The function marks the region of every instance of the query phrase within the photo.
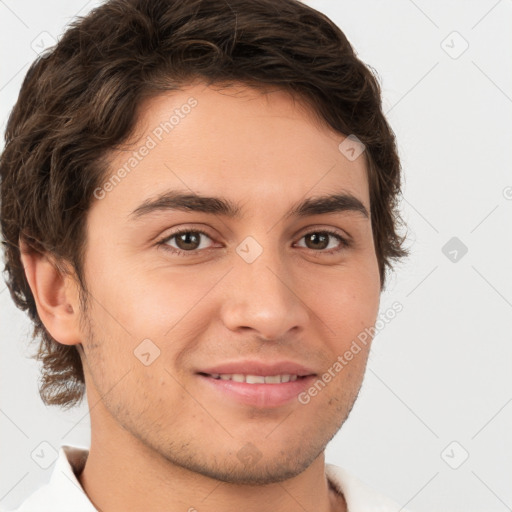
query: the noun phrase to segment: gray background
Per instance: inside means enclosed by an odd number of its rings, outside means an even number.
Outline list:
[[[327,461],[343,466],[370,485],[415,511],[504,511],[512,508],[512,325],[512,179],[510,146],[512,139],[512,0],[453,1],[371,0],[358,1],[310,0],[309,4],[327,14],[342,28],[362,59],[378,71],[383,89],[385,110],[398,139],[405,176],[403,214],[407,223],[412,256],[397,269],[382,297],[382,312],[397,300],[404,308],[376,337],[362,390],[348,422],[327,448]],[[13,508],[50,476],[53,465],[43,470],[30,455],[44,441],[57,449],[62,444],[89,445],[89,419],[86,405],[66,413],[43,405],[37,392],[37,365],[28,358],[31,327],[26,317],[14,307],[5,285],[0,280],[0,432],[0,508]],[[39,47],[52,44],[75,14],[84,15],[99,2],[71,1],[26,1],[0,0],[0,121],[3,131],[23,78]]]

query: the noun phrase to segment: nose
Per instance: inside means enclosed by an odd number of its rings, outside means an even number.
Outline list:
[[[240,333],[244,331],[250,331],[259,337],[269,341],[283,339],[294,330],[296,335],[303,331],[309,319],[310,313],[303,297],[304,289],[300,287],[300,283],[278,254],[267,249],[253,262],[249,263],[242,258],[236,257],[234,262],[235,266],[230,273],[229,282],[225,288],[226,292],[221,309],[222,320],[225,326],[232,331]]]

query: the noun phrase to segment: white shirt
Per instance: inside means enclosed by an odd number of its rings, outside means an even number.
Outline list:
[[[97,512],[78,481],[76,474],[80,474],[84,466],[89,450],[82,447],[65,445],[60,447],[58,458],[55,463],[49,482],[38,489],[31,495],[16,509],[10,512]],[[347,506],[348,512],[397,512],[402,508],[386,497],[372,490],[344,469],[335,465],[326,463],[325,465],[327,478],[339,492],[343,493]]]

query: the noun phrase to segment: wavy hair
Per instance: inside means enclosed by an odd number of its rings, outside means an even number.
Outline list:
[[[364,144],[368,172],[372,227],[382,289],[393,262],[409,254],[397,229],[403,224],[397,206],[401,191],[401,170],[394,135],[382,111],[380,87],[375,72],[358,58],[343,32],[327,16],[296,0],[110,0],[72,22],[57,44],[38,57],[27,72],[17,101],[9,117],[5,133],[5,147],[0,159],[0,224],[4,252],[6,284],[17,307],[27,312],[33,324],[33,339],[40,342],[35,358],[42,363],[39,392],[44,404],[68,408],[81,402],[85,393],[83,366],[77,346],[62,345],[52,338],[41,321],[20,258],[19,240],[25,241],[31,250],[50,255],[58,268],[65,272],[69,262],[80,284],[82,306],[86,307],[87,288],[82,276],[86,243],[86,216],[94,198],[92,194],[108,173],[108,154],[128,140],[137,120],[137,109],[142,101],[166,91],[177,90],[198,78],[208,84],[239,83],[261,88],[276,87],[290,92],[306,104],[325,123],[341,134],[357,136]]]

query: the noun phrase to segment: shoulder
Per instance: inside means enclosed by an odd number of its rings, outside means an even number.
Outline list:
[[[97,512],[84,492],[76,476],[83,470],[88,454],[88,449],[83,447],[65,445],[60,447],[56,461],[49,481],[41,486],[27,498],[16,509],[3,512],[46,512],[50,510],[54,512],[68,512],[72,510],[76,512]]]
[[[411,512],[403,508],[388,497],[372,489],[344,468],[331,464],[325,463],[325,469],[326,475],[329,481],[337,491],[343,493],[347,506],[348,512],[395,512],[400,509],[403,512]]]

